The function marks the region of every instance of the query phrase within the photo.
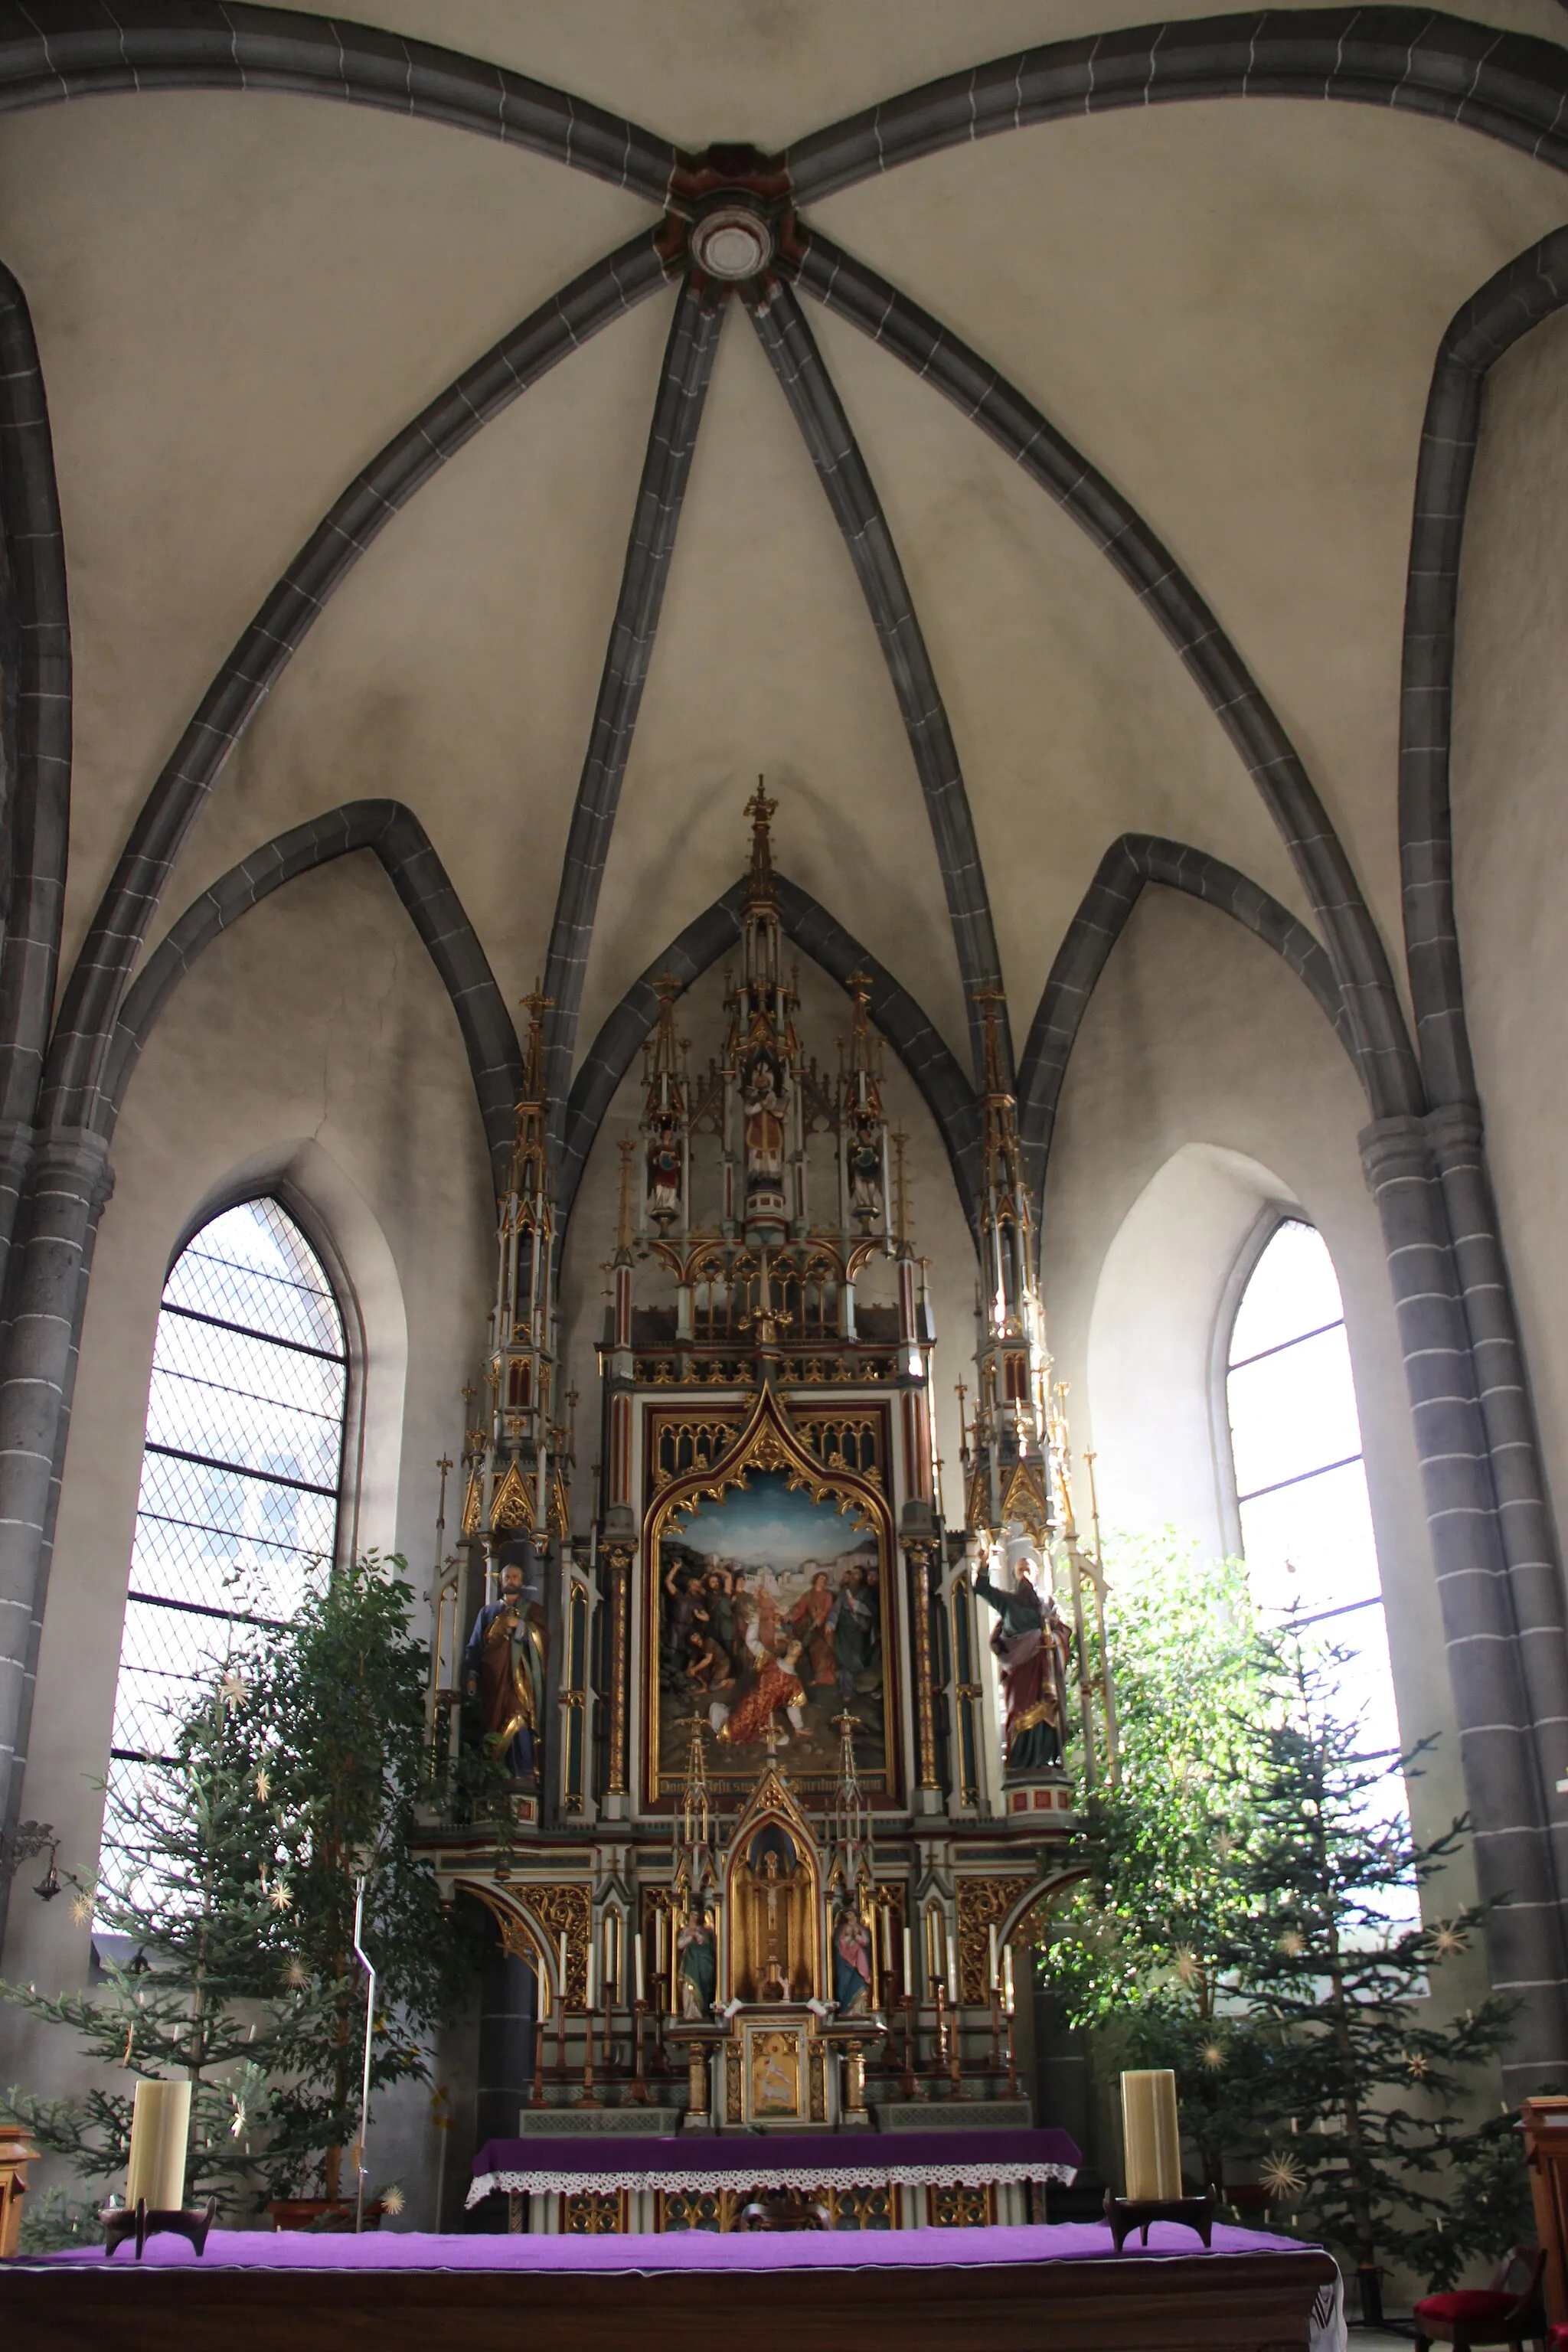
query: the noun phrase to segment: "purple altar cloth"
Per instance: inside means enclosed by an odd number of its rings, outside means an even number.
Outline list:
[[[202,2258],[181,2238],[162,2234],[148,2241],[142,2265],[254,2271],[333,2271],[637,2273],[944,2267],[1114,2259],[1109,2224],[1097,2223],[879,2231],[728,2234],[700,2232],[591,2237],[535,2234],[459,2235],[368,2232],[363,2234],[212,2231]],[[1204,2255],[1195,2233],[1173,2224],[1155,2223],[1147,2252],[1129,2239],[1122,2260],[1141,2261]],[[1215,2224],[1213,2255],[1300,2251],[1303,2242]],[[134,2246],[126,2241],[110,2258],[97,2248],[72,2248],[47,2255],[16,2258],[0,2269],[113,2263],[134,2268]]]
[[[476,2190],[482,2180],[505,2188],[531,2177],[557,2186],[566,2178],[596,2179],[608,2185],[653,2185],[664,2177],[746,2176],[746,2183],[771,2183],[788,2174],[807,2184],[851,2172],[868,2184],[922,2179],[950,2180],[966,2177],[1018,2179],[1074,2177],[1081,2154],[1069,2135],[1061,2129],[1022,2127],[874,2132],[729,2134],[719,2136],[539,2137],[489,2140],[473,2160]]]

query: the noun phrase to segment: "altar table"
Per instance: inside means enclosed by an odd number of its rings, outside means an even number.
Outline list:
[[[183,2240],[154,2238],[139,2265],[128,2243],[110,2259],[89,2248],[0,2263],[0,2337],[9,2352],[342,2352],[346,2343],[383,2352],[682,2352],[723,2339],[768,2352],[1344,2352],[1336,2266],[1327,2253],[1295,2242],[1216,2225],[1209,2253],[1189,2231],[1158,2223],[1149,2247],[1114,2256],[1105,2223],[903,2232],[615,2237],[323,2235],[214,2231],[199,2261]]]
[[[727,2229],[752,2189],[799,2189],[820,2198],[837,2231],[1028,2222],[1027,2185],[1075,2179],[1081,2155],[1068,2132],[1054,2128],[1017,2127],[698,2136],[491,2140],[476,2156],[468,2207],[498,2190],[528,2203],[531,2229],[599,2233]]]

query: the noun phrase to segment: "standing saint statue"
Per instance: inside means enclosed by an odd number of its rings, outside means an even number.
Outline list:
[[[537,1592],[529,1593],[522,1565],[513,1559],[501,1566],[500,1596],[479,1610],[464,1657],[466,1688],[477,1699],[484,1735],[493,1755],[503,1759],[511,1776],[527,1786],[540,1785],[540,1744],[544,1720],[546,1616]]]
[[[832,1942],[834,1999],[840,2017],[860,2016],[869,2011],[871,1985],[871,1939],[869,1930],[852,1900],[840,1907],[835,1919]]]
[[[676,1947],[681,2016],[688,2019],[705,2020],[710,2016],[717,1987],[717,1958],[716,1940],[708,1906],[690,1912],[677,1934]]]
[[[974,1591],[997,1612],[1000,1622],[992,1633],[990,1645],[999,1663],[1005,1711],[1005,1767],[1009,1773],[1031,1773],[1057,1764],[1061,1760],[1066,1709],[1066,1666],[1071,1634],[1052,1593],[1041,1596],[1027,1569],[1020,1569],[1015,1587],[1009,1591],[994,1586],[984,1570],[975,1578]]]

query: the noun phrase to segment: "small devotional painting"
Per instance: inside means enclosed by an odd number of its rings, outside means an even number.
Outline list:
[[[891,1791],[892,1726],[886,1699],[889,1630],[885,1549],[876,1510],[831,1494],[816,1501],[779,1470],[753,1471],[717,1500],[707,1498],[666,1515],[658,1532],[652,1612],[657,1665],[649,1717],[658,1794],[678,1795],[685,1777],[693,1717],[706,1724],[710,1783],[730,1792],[752,1786],[772,1747],[797,1789],[830,1789],[838,1771],[842,1717],[849,1717],[858,1771],[868,1796]]]

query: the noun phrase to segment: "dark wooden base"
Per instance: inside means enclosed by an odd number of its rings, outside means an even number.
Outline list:
[[[1210,2195],[1165,2200],[1116,2199],[1108,2189],[1103,2206],[1118,2255],[1121,2252],[1128,2234],[1141,2229],[1142,2243],[1147,2246],[1150,2224],[1158,2221],[1175,2223],[1194,2229],[1206,2249],[1211,2244],[1215,2201]]]
[[[206,2238],[216,2218],[216,2201],[213,2197],[204,2209],[150,2209],[141,2198],[134,2208],[110,2207],[100,2211],[99,2218],[104,2232],[106,2257],[128,2239],[134,2237],[136,2259],[141,2261],[148,2238],[163,2231],[186,2238],[199,2256],[204,2251]]]
[[[1331,2257],[1305,2248],[1297,2252],[900,2268],[658,2273],[247,2272],[86,2262],[45,2268],[0,2265],[0,2341],[16,2352],[339,2352],[355,2344],[387,2352],[689,2352],[693,2345],[724,2340],[797,2352],[1307,2352],[1314,2296],[1336,2276]]]

